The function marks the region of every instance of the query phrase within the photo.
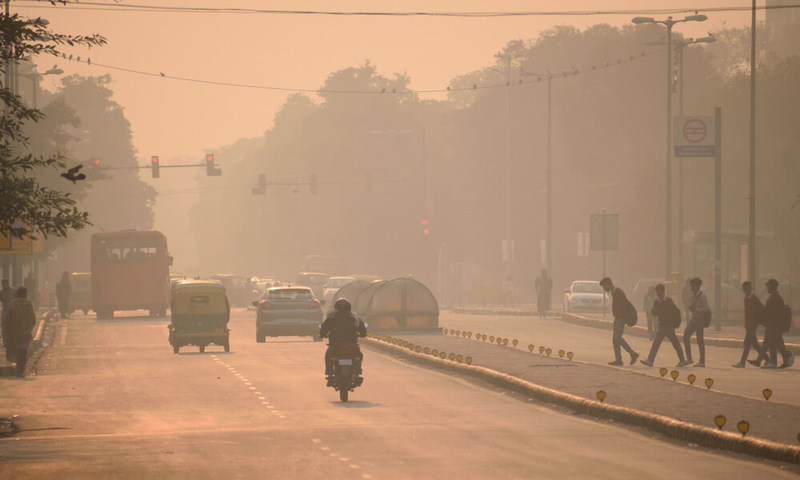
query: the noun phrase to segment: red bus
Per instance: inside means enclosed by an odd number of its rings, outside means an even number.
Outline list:
[[[151,316],[165,316],[169,302],[169,267],[172,263],[172,259],[169,255],[165,235],[157,231],[143,231],[127,230],[118,232],[96,233],[91,237],[91,263],[93,308],[99,318],[112,318],[115,311],[148,310]]]

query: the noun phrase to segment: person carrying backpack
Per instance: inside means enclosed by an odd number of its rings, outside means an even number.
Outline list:
[[[680,327],[681,319],[681,311],[670,297],[665,296],[665,287],[662,283],[655,286],[656,297],[652,308],[651,313],[657,320],[658,325],[657,329],[648,358],[639,362],[647,366],[652,367],[660,345],[665,337],[670,340],[678,356],[679,360],[677,367],[685,367],[693,362],[684,358],[683,350],[675,332],[676,328]]]
[[[787,368],[792,366],[794,362],[794,354],[786,349],[783,338],[783,334],[789,329],[790,323],[784,301],[778,291],[778,282],[774,279],[769,279],[766,284],[769,295],[765,305],[764,312],[765,333],[763,345],[764,355],[766,362],[761,368],[771,369],[778,368],[777,361],[777,352],[779,351],[783,358],[783,363],[780,368]]]
[[[711,312],[708,302],[707,296],[700,289],[702,282],[701,278],[695,277],[690,280],[690,285],[692,293],[692,299],[690,307],[691,317],[687,322],[687,326],[684,332],[683,337],[687,360],[692,361],[691,346],[691,337],[695,333],[699,352],[699,361],[693,365],[696,367],[705,367],[705,358],[704,329],[710,326]]]
[[[621,348],[623,348],[631,355],[630,365],[635,364],[640,355],[632,349],[622,336],[623,334],[625,325],[634,326],[637,320],[636,309],[627,298],[623,290],[614,286],[612,281],[609,277],[605,277],[598,283],[603,287],[606,292],[611,292],[612,302],[612,313],[614,317],[612,343],[614,350],[615,360],[607,364],[614,366],[622,366]]]
[[[745,336],[742,356],[740,362],[732,365],[735,368],[744,368],[747,362],[759,368],[764,357],[764,352],[759,344],[756,331],[762,320],[764,307],[757,295],[752,292],[752,284],[749,280],[742,283],[742,287],[744,294],[744,324],[746,333]],[[751,347],[759,354],[756,360],[747,360]]]

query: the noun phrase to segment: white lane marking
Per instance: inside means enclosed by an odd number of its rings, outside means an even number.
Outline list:
[[[349,460],[348,458],[340,457],[339,460],[344,462],[348,462]]]
[[[350,466],[349,464],[349,468],[354,469],[360,469],[360,466],[351,464]]]
[[[367,474],[361,474],[362,478],[366,479],[370,479],[372,478],[371,475]]]
[[[323,446],[318,448],[320,448],[320,450],[325,451],[329,451],[330,449],[329,447]]]
[[[279,418],[288,418],[284,415],[279,415]]]
[[[67,325],[63,325],[60,332],[59,345],[63,347],[66,343],[67,331]]]
[[[265,400],[265,397],[261,396],[258,396],[260,397],[256,397],[260,400]],[[257,392],[253,392],[257,394],[259,393]]]
[[[262,393],[257,391],[258,392],[254,392],[254,394],[258,395],[262,395]]]
[[[313,443],[321,443],[321,440],[319,439],[313,438],[311,439]]]

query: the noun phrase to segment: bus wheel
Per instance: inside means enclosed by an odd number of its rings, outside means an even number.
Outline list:
[[[230,350],[230,346],[228,341],[226,341],[224,345],[224,350],[225,352],[229,352]]]
[[[179,352],[179,348],[181,348],[177,346],[173,346],[173,352],[176,354],[180,353]]]

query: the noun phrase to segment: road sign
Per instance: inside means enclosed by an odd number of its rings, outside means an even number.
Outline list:
[[[695,116],[691,117],[673,117],[673,140],[676,157],[714,157],[716,150],[716,131],[715,118],[711,116]]]
[[[590,214],[590,246],[591,250],[618,250],[618,214],[604,214]]]

